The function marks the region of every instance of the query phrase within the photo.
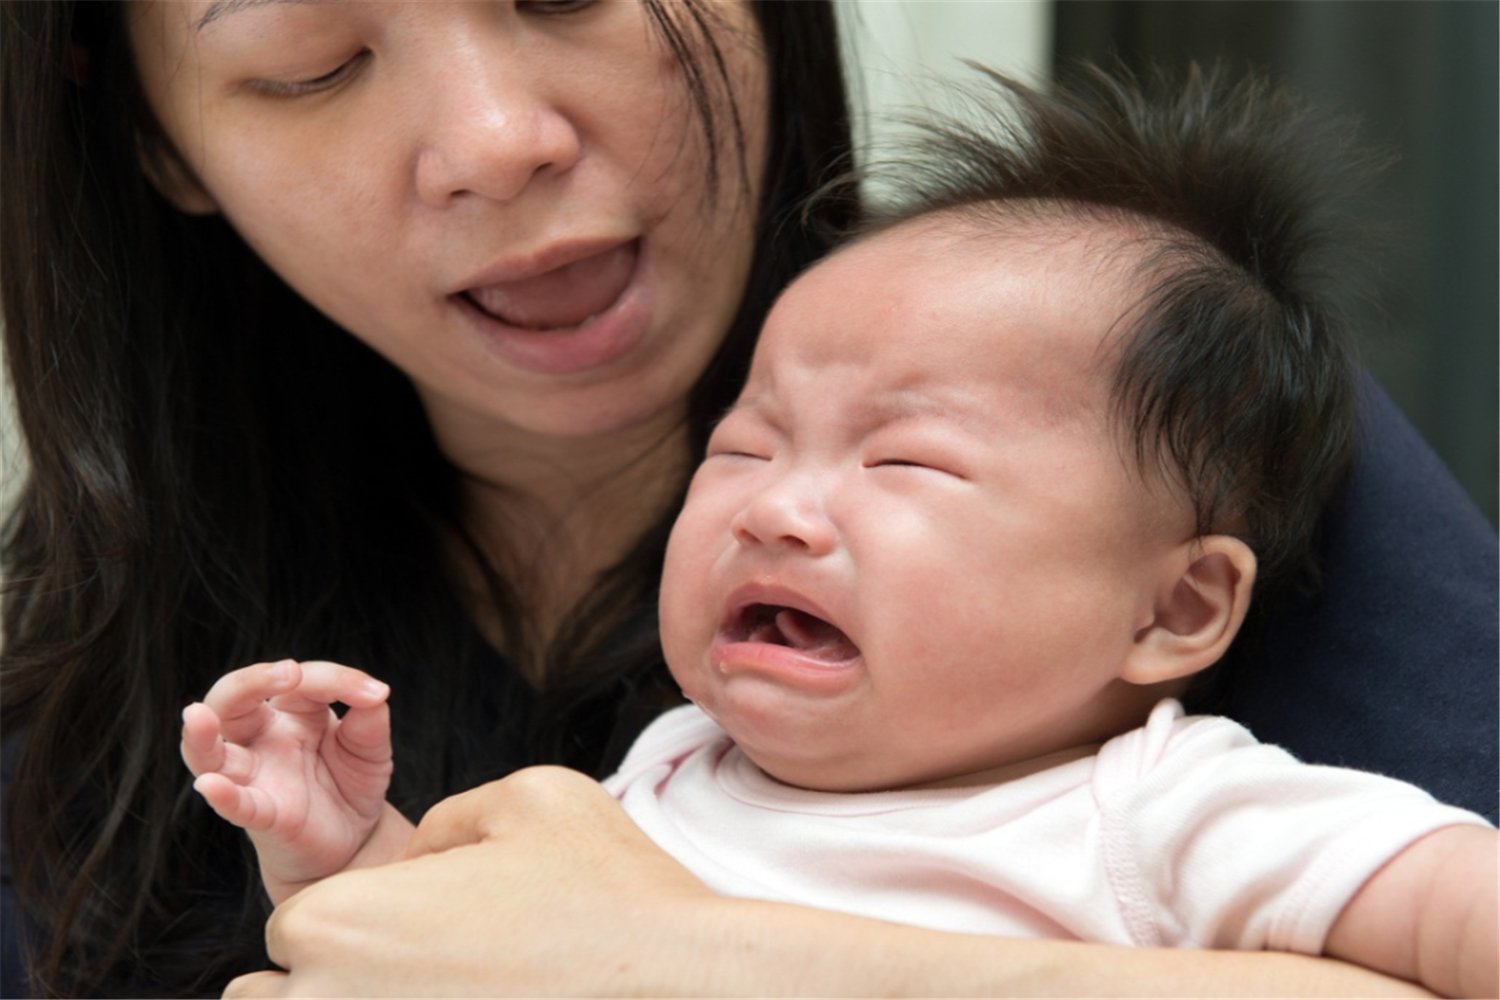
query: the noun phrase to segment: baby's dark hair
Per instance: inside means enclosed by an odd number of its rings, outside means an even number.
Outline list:
[[[1355,386],[1349,330],[1330,276],[1348,264],[1328,207],[1372,161],[1348,144],[1349,126],[1317,115],[1257,75],[1235,80],[1223,68],[1141,76],[1122,67],[1111,71],[1083,64],[1045,92],[976,66],[990,82],[971,94],[977,115],[917,122],[916,140],[867,173],[881,199],[862,232],[869,234],[932,212],[957,210],[980,224],[1024,217],[1141,223],[1140,266],[1142,297],[1123,334],[1111,392],[1115,418],[1128,435],[1141,471],[1166,471],[1191,497],[1198,534],[1231,532],[1252,545],[1259,563],[1257,591],[1263,597],[1315,579],[1314,536],[1321,513],[1347,470],[1353,450]]]

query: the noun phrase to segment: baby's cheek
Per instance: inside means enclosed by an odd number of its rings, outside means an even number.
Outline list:
[[[693,557],[698,548],[689,540],[674,536],[666,557],[659,611],[659,627],[664,654],[673,676],[684,689],[697,683],[695,673],[706,656],[712,636],[713,625],[707,598],[707,589],[703,562]]]

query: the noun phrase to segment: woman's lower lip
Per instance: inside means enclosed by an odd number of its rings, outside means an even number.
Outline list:
[[[630,281],[616,300],[607,308],[575,327],[537,330],[509,325],[480,308],[463,294],[450,295],[450,300],[482,337],[487,347],[516,368],[541,375],[569,375],[606,366],[626,355],[642,341],[649,327],[650,301],[646,252],[642,245]]]
[[[862,657],[832,663],[814,658],[787,646],[771,643],[736,640],[720,637],[712,646],[711,657],[717,671],[726,678],[738,675],[753,676],[808,694],[831,695],[845,691],[859,679]]]

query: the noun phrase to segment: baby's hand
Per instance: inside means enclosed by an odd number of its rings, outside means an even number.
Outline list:
[[[335,873],[347,865],[369,837],[381,815],[393,764],[387,701],[389,687],[356,669],[332,663],[283,661],[245,667],[223,676],[202,700],[183,710],[181,757],[196,776],[194,787],[221,817],[247,830],[256,848],[269,895],[279,903],[304,883]],[[349,706],[341,720],[330,707],[334,701]]]

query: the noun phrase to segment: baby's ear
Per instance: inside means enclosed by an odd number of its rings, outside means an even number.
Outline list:
[[[219,205],[204,187],[194,172],[164,138],[142,132],[136,140],[137,154],[143,173],[155,189],[169,202],[184,214],[204,216],[219,213]]]
[[[1185,543],[1175,558],[1183,569],[1165,583],[1158,595],[1151,623],[1138,631],[1119,677],[1128,682],[1147,685],[1185,678],[1217,662],[1224,655],[1244,621],[1258,564],[1252,550],[1242,540],[1226,535],[1210,535]]]

